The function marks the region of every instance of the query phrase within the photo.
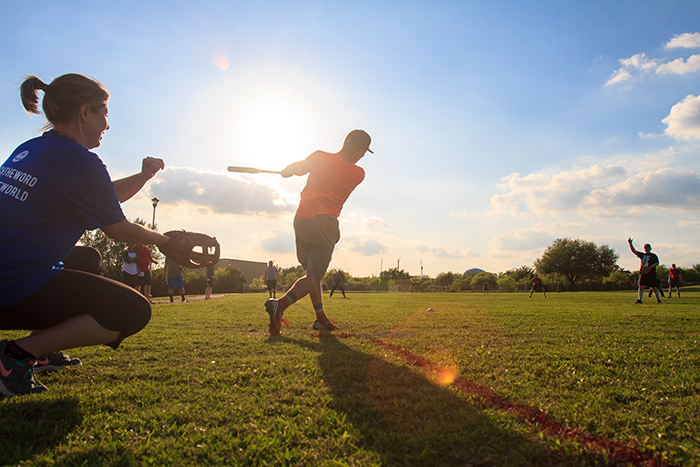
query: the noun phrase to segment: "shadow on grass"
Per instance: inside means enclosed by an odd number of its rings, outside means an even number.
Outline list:
[[[40,454],[49,448],[65,441],[66,435],[83,422],[83,416],[80,410],[79,398],[74,396],[48,401],[44,397],[21,396],[10,400],[0,400],[0,465],[16,465],[35,456]]]
[[[328,386],[333,399],[331,408],[346,414],[347,420],[360,434],[362,448],[375,453],[388,465],[430,465],[441,466],[464,465],[574,465],[581,463],[580,455],[565,454],[564,450],[552,450],[543,443],[506,427],[498,426],[491,417],[487,416],[479,405],[459,396],[450,389],[434,385],[421,374],[404,365],[391,363],[389,355],[376,357],[352,349],[335,337],[323,336],[317,343],[289,338],[282,338],[287,342],[319,352],[319,361],[324,381]],[[595,456],[586,458],[587,465],[604,464],[604,460]],[[382,349],[374,349],[382,354]]]

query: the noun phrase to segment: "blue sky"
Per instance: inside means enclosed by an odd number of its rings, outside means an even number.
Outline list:
[[[144,156],[163,157],[168,167],[123,207],[128,218],[152,218],[151,197],[158,196],[157,222],[161,230],[180,228],[208,233],[220,239],[224,257],[295,265],[292,218],[305,178],[282,179],[273,175],[240,176],[225,173],[227,165],[246,165],[278,170],[318,149],[337,151],[348,131],[360,127],[372,134],[374,154],[360,160],[368,175],[348,201],[340,218],[342,235],[331,265],[363,277],[397,265],[413,274],[431,275],[476,267],[496,273],[531,263],[558,237],[582,238],[613,247],[620,255],[619,265],[632,269],[638,266],[625,241],[631,235],[639,246],[649,241],[663,264],[687,266],[700,262],[700,12],[697,2],[496,2],[251,2],[104,2],[6,1],[0,16],[0,152],[8,155],[17,145],[40,132],[44,116],[27,116],[19,102],[19,86],[25,75],[34,74],[46,81],[71,71],[97,77],[111,92],[109,130],[97,152],[115,178],[136,172]]]

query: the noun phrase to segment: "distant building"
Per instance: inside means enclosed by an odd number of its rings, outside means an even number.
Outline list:
[[[467,270],[466,270],[463,275],[463,277],[472,276],[482,272],[486,272],[484,270],[477,268],[472,268]]]
[[[225,259],[221,258],[215,267],[215,269],[224,269],[230,266],[231,267],[241,270],[246,277],[246,282],[244,285],[244,289],[249,290],[253,280],[262,276],[267,265],[267,263],[234,259]]]

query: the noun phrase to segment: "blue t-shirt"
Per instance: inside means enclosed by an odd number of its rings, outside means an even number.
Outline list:
[[[52,278],[62,267],[61,261],[67,257],[84,232],[120,222],[125,218],[106,167],[98,156],[68,137],[59,135],[52,130],[20,145],[0,168],[0,304],[0,308],[13,304],[32,294]]]

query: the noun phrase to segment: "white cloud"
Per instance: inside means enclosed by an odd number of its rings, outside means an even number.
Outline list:
[[[666,209],[689,210],[697,210],[700,206],[700,177],[694,172],[680,172],[671,168],[662,168],[662,169],[640,173],[610,187],[593,190],[590,195],[586,198],[585,205],[589,210],[605,210],[609,212],[614,212],[618,215],[631,214],[636,214],[639,208],[650,207],[661,207]]]
[[[587,228],[587,224],[582,222],[545,223],[541,221],[533,226],[508,232],[495,236],[492,243],[493,247],[499,250],[514,251],[530,251],[543,248],[550,244],[555,238],[571,236],[580,236]]]
[[[207,207],[215,213],[228,214],[249,215],[258,214],[274,216],[292,212],[296,209],[296,204],[291,203],[288,195],[251,179],[247,180],[227,175],[208,172],[201,172],[191,168],[169,167],[152,180],[150,187],[150,194],[159,198],[162,203],[176,206],[186,204]]]
[[[385,244],[375,238],[371,238],[356,236],[349,236],[341,238],[341,246],[347,249],[353,253],[358,253],[364,256],[372,256],[384,253],[388,250]]]
[[[693,48],[700,47],[700,33],[685,33],[675,37],[668,42],[665,47],[668,49],[675,48]]]
[[[665,59],[650,58],[644,53],[638,53],[629,58],[619,60],[620,66],[611,76],[608,80],[605,85],[608,86],[617,84],[632,80],[633,78],[651,73],[662,75],[677,74],[681,75],[696,72],[700,70],[700,55],[693,55],[687,58],[680,57],[671,61],[665,61]],[[666,44],[666,49],[679,48],[689,48],[700,47],[700,33],[684,34],[676,37]]]
[[[385,221],[381,218],[376,216],[372,216],[364,219],[361,221],[361,225],[365,228],[368,229],[372,229],[384,226],[385,225]]]
[[[520,217],[563,216],[570,215],[588,219],[627,218],[639,216],[649,208],[661,208],[678,211],[694,211],[700,208],[700,178],[696,172],[688,169],[668,167],[676,160],[675,151],[665,151],[657,154],[623,160],[619,158],[613,163],[600,162],[587,167],[579,167],[557,173],[533,173],[525,175],[513,174],[502,179],[504,183],[498,187],[506,193],[494,195],[491,200],[491,214],[500,216],[507,214]],[[532,233],[511,232],[510,235],[525,243]]]
[[[415,248],[418,252],[428,254],[435,258],[452,259],[462,259],[470,257],[478,257],[479,255],[476,251],[469,249],[466,250],[462,249],[456,249],[448,250],[442,247],[433,247],[423,244],[415,245]]]
[[[678,226],[682,228],[689,228],[700,229],[700,221],[679,221]]]
[[[276,229],[273,229],[266,232],[261,233],[260,237],[257,241],[257,246],[267,252],[284,254],[287,253],[291,253],[295,251],[295,240],[293,231],[288,231]]]
[[[591,191],[608,180],[625,176],[627,172],[621,165],[611,164],[603,166],[595,164],[587,168],[580,168],[569,171],[553,174],[541,173],[534,173],[523,176],[519,174],[512,174],[502,179],[505,183],[498,187],[509,192],[502,195],[494,195],[491,199],[491,206],[494,211],[502,213],[507,212],[515,214],[527,211],[539,214],[569,212],[580,206]]]
[[[664,133],[668,135],[680,140],[700,139],[700,96],[688,95],[684,100],[673,106],[668,117],[665,118],[661,121],[668,126]]]
[[[645,53],[640,53],[626,59],[620,59],[619,61],[622,67],[613,73],[612,77],[607,81],[606,86],[622,82],[631,79],[634,73],[646,73],[655,70],[658,65],[657,60],[648,58]]]
[[[543,246],[551,242],[553,238],[553,232],[542,222],[541,222],[530,228],[517,230],[508,232],[494,236],[493,245],[497,250],[516,251],[529,251]]]
[[[631,69],[638,69],[644,71],[649,71],[654,69],[657,65],[657,60],[648,58],[645,53],[641,53],[633,56],[627,59],[621,59],[620,62],[624,68]]]
[[[615,84],[630,80],[632,76],[630,72],[623,68],[621,68],[614,72],[611,78],[606,82],[606,86]]]
[[[694,72],[700,70],[700,55],[693,55],[686,60],[683,58],[679,58],[673,61],[660,65],[656,70],[656,74],[677,74],[681,75]]]

